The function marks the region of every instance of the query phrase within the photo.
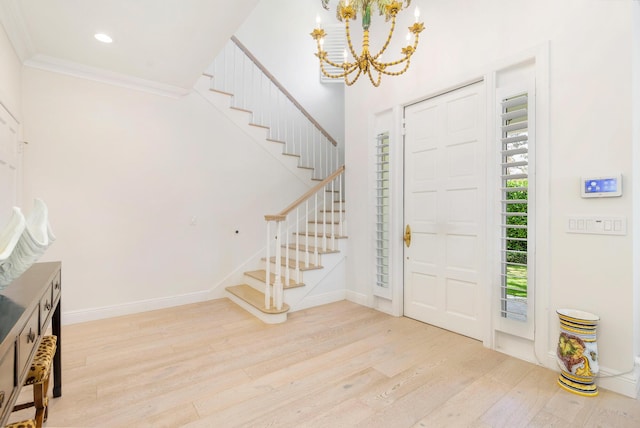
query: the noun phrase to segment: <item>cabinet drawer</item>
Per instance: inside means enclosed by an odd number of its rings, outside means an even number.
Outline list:
[[[50,284],[47,288],[45,293],[40,301],[39,307],[40,311],[40,330],[44,332],[44,327],[48,320],[53,309],[52,301],[52,288],[53,284]]]
[[[15,342],[4,355],[0,356],[0,414],[3,414],[6,407],[10,401],[10,400],[15,388]]]
[[[18,366],[19,370],[28,370],[30,366],[28,363],[31,355],[34,351],[35,345],[39,336],[39,311],[36,307],[29,319],[19,336],[18,341]],[[21,379],[23,373],[19,373]]]
[[[61,272],[57,272],[56,276],[52,282],[52,302],[56,302],[59,297],[61,293]]]

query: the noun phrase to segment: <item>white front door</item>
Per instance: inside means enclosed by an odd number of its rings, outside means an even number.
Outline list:
[[[482,339],[482,321],[488,319],[484,302],[486,288],[485,261],[486,222],[485,187],[485,109],[484,82],[479,82],[405,108],[405,172],[404,209],[405,225],[411,228],[411,246],[405,245],[404,276],[404,314],[409,317],[477,339]]]

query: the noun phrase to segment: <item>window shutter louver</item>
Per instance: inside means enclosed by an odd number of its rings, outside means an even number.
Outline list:
[[[389,195],[390,197],[389,176],[390,172],[389,167],[389,133],[384,133],[377,136],[375,156],[376,174],[376,202],[375,206],[376,212],[376,237],[375,241],[376,261],[376,286],[384,288],[389,287],[389,222],[390,210]]]
[[[327,53],[327,58],[335,63],[342,64],[344,61],[344,51],[346,47],[346,40],[343,25],[327,25],[323,48]],[[321,83],[343,83],[344,79],[329,78],[319,71]],[[324,67],[327,72],[333,75],[339,74],[343,72],[342,68],[335,67],[325,64]]]
[[[533,286],[530,280],[531,264],[529,239],[530,223],[529,208],[531,197],[529,192],[530,168],[529,156],[530,152],[529,125],[529,98],[527,92],[501,99],[500,135],[501,175],[501,285],[501,317],[526,322],[528,318],[528,307],[529,287]]]

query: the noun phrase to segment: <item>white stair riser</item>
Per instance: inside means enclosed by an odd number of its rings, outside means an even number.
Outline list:
[[[290,279],[292,279],[297,282],[303,282],[303,276],[304,272],[300,270],[300,276],[298,279],[295,267],[290,266],[288,270],[289,270]],[[286,279],[286,272],[287,270],[285,266],[281,266],[281,273],[283,284]],[[276,272],[276,263],[270,263],[270,272],[274,275]],[[262,269],[266,269],[266,261],[263,261]]]
[[[313,221],[317,218],[319,222],[323,220],[323,213],[327,221],[332,222],[337,222],[341,220],[344,221],[345,217],[345,212],[335,211],[333,212],[325,212],[327,213],[320,212],[315,218],[311,216],[311,220]]]
[[[265,289],[265,285],[264,282],[258,280],[258,279],[245,275],[244,276],[244,280],[243,278],[244,283],[259,291],[264,293]]]
[[[323,234],[326,233],[330,235],[334,234],[337,235],[341,235],[341,229],[344,229],[344,225],[334,224],[330,223],[324,224],[320,222],[318,223],[312,222],[314,223],[309,223],[308,228],[309,232],[315,232],[317,231]]]
[[[309,252],[302,250],[297,250],[294,248],[290,248],[288,249],[283,249],[283,254],[291,259],[295,260],[299,256],[299,260],[306,263],[307,259],[307,254],[308,256],[309,263],[316,265],[322,265],[321,260],[322,262],[322,255],[319,253],[316,261],[316,256],[313,252]]]
[[[300,235],[300,245],[307,245],[321,249],[325,248],[332,251],[339,249],[339,245],[340,235],[335,235],[336,239],[332,239],[332,235],[330,234],[325,238],[321,237],[323,236],[318,237],[316,242],[316,237],[312,235],[310,236]],[[326,247],[324,246],[323,239],[326,239]]]

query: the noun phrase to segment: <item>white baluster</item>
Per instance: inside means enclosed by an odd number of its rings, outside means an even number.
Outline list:
[[[324,192],[323,197],[322,222],[323,222],[323,231],[322,248],[325,253],[327,249],[327,232],[326,211],[326,198],[327,186],[324,186],[320,191]]]
[[[275,260],[276,275],[274,284],[273,289],[274,287],[274,302],[277,309],[280,310],[282,307],[282,290],[283,286],[282,279],[282,269],[281,258],[282,248],[280,244],[282,235],[282,221],[277,221],[276,253]]]
[[[344,174],[343,172],[339,177],[339,226],[340,234],[341,236],[345,236],[345,232],[343,226],[343,205],[342,184],[342,178]]]
[[[270,248],[271,244],[270,227],[270,221],[267,221],[267,237],[266,244],[267,242],[266,249],[266,270],[265,289],[264,293],[265,297],[265,308],[270,310],[271,304],[271,296],[270,273],[271,272],[270,265]]]
[[[330,203],[331,208],[330,212],[331,212],[330,220],[331,228],[331,249],[334,250],[336,249],[335,237],[336,233],[336,227],[334,223],[335,217],[334,210],[335,188],[334,184],[335,182],[335,178],[331,183],[331,191],[330,195],[331,201],[331,205]]]
[[[305,253],[305,262],[306,266],[308,266],[310,262],[309,257],[310,259],[309,244],[309,221],[310,223],[309,215],[309,203],[308,199],[305,203],[305,234],[306,238]]]
[[[285,227],[285,240],[284,244],[285,252],[285,279],[284,284],[289,284],[290,280],[290,272],[291,268],[290,263],[290,258],[288,253],[289,247],[289,240],[290,234],[289,219],[286,220]]]
[[[301,281],[300,265],[299,246],[299,224],[300,220],[299,215],[300,206],[296,210],[296,220],[295,233],[296,239],[295,248],[296,260],[295,258],[296,268],[296,277],[295,279],[296,283],[300,283]]]
[[[314,242],[315,264],[318,265],[319,263],[319,256],[318,252],[319,244],[318,240],[319,238],[318,233],[319,235],[318,220],[319,216],[317,196],[318,196],[317,191],[314,195],[315,208],[314,211],[315,214],[314,219]]]

